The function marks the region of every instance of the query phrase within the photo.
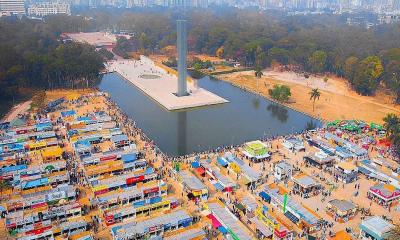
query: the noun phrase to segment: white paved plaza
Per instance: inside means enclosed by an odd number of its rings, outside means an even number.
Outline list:
[[[177,86],[178,78],[173,74],[168,73],[166,70],[159,67],[149,58],[142,56],[140,60],[117,60],[108,63],[108,70],[117,72],[127,80],[133,84],[153,99],[168,110],[175,110],[198,107],[218,104],[227,103],[228,101],[204,89],[196,87],[190,80],[187,85],[190,94],[188,96],[178,97],[174,94],[177,92]]]

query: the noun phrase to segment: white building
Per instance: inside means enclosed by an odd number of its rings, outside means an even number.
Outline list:
[[[0,0],[0,16],[5,15],[23,15],[26,13],[24,0]]]
[[[33,4],[29,6],[28,11],[28,15],[33,16],[43,17],[45,16],[57,14],[64,14],[71,15],[70,6],[69,4],[65,3],[48,2],[44,2],[44,3]]]
[[[288,163],[282,160],[282,161],[279,162],[275,164],[274,169],[274,177],[279,181],[283,181],[288,180],[292,177],[293,167]]]

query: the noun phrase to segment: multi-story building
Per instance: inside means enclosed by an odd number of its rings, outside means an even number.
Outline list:
[[[0,16],[5,15],[24,15],[26,12],[24,0],[0,0]]]
[[[64,14],[71,15],[70,6],[69,4],[65,3],[48,2],[44,2],[44,3],[33,4],[29,6],[28,11],[28,15],[33,16],[43,17],[45,16],[57,14]]]
[[[154,3],[154,5],[162,6],[167,7],[200,7],[204,8],[208,7],[208,0],[155,0]]]

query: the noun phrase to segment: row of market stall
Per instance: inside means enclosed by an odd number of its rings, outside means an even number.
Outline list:
[[[92,239],[93,233],[89,231],[92,220],[84,214],[84,206],[79,200],[79,191],[73,184],[67,161],[68,157],[65,150],[65,143],[62,138],[61,125],[46,116],[35,114],[15,121],[2,129],[0,140],[0,162],[1,166],[0,173],[1,180],[7,183],[10,189],[6,190],[2,196],[9,194],[7,200],[0,210],[5,218],[6,228],[11,235],[17,239],[56,239],[68,237],[78,239]]]

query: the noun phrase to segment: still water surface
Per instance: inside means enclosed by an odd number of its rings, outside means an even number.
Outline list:
[[[311,117],[280,105],[219,80],[206,76],[198,81],[198,86],[208,90],[228,100],[229,103],[219,105],[180,111],[169,112],[159,105],[129,82],[125,81],[121,76],[115,73],[104,75],[99,87],[103,91],[108,92],[112,98],[128,116],[135,120],[138,127],[142,129],[148,137],[152,139],[163,152],[171,156],[178,156],[211,149],[220,146],[241,144],[245,142],[261,138],[292,133],[320,126],[321,122]]]

